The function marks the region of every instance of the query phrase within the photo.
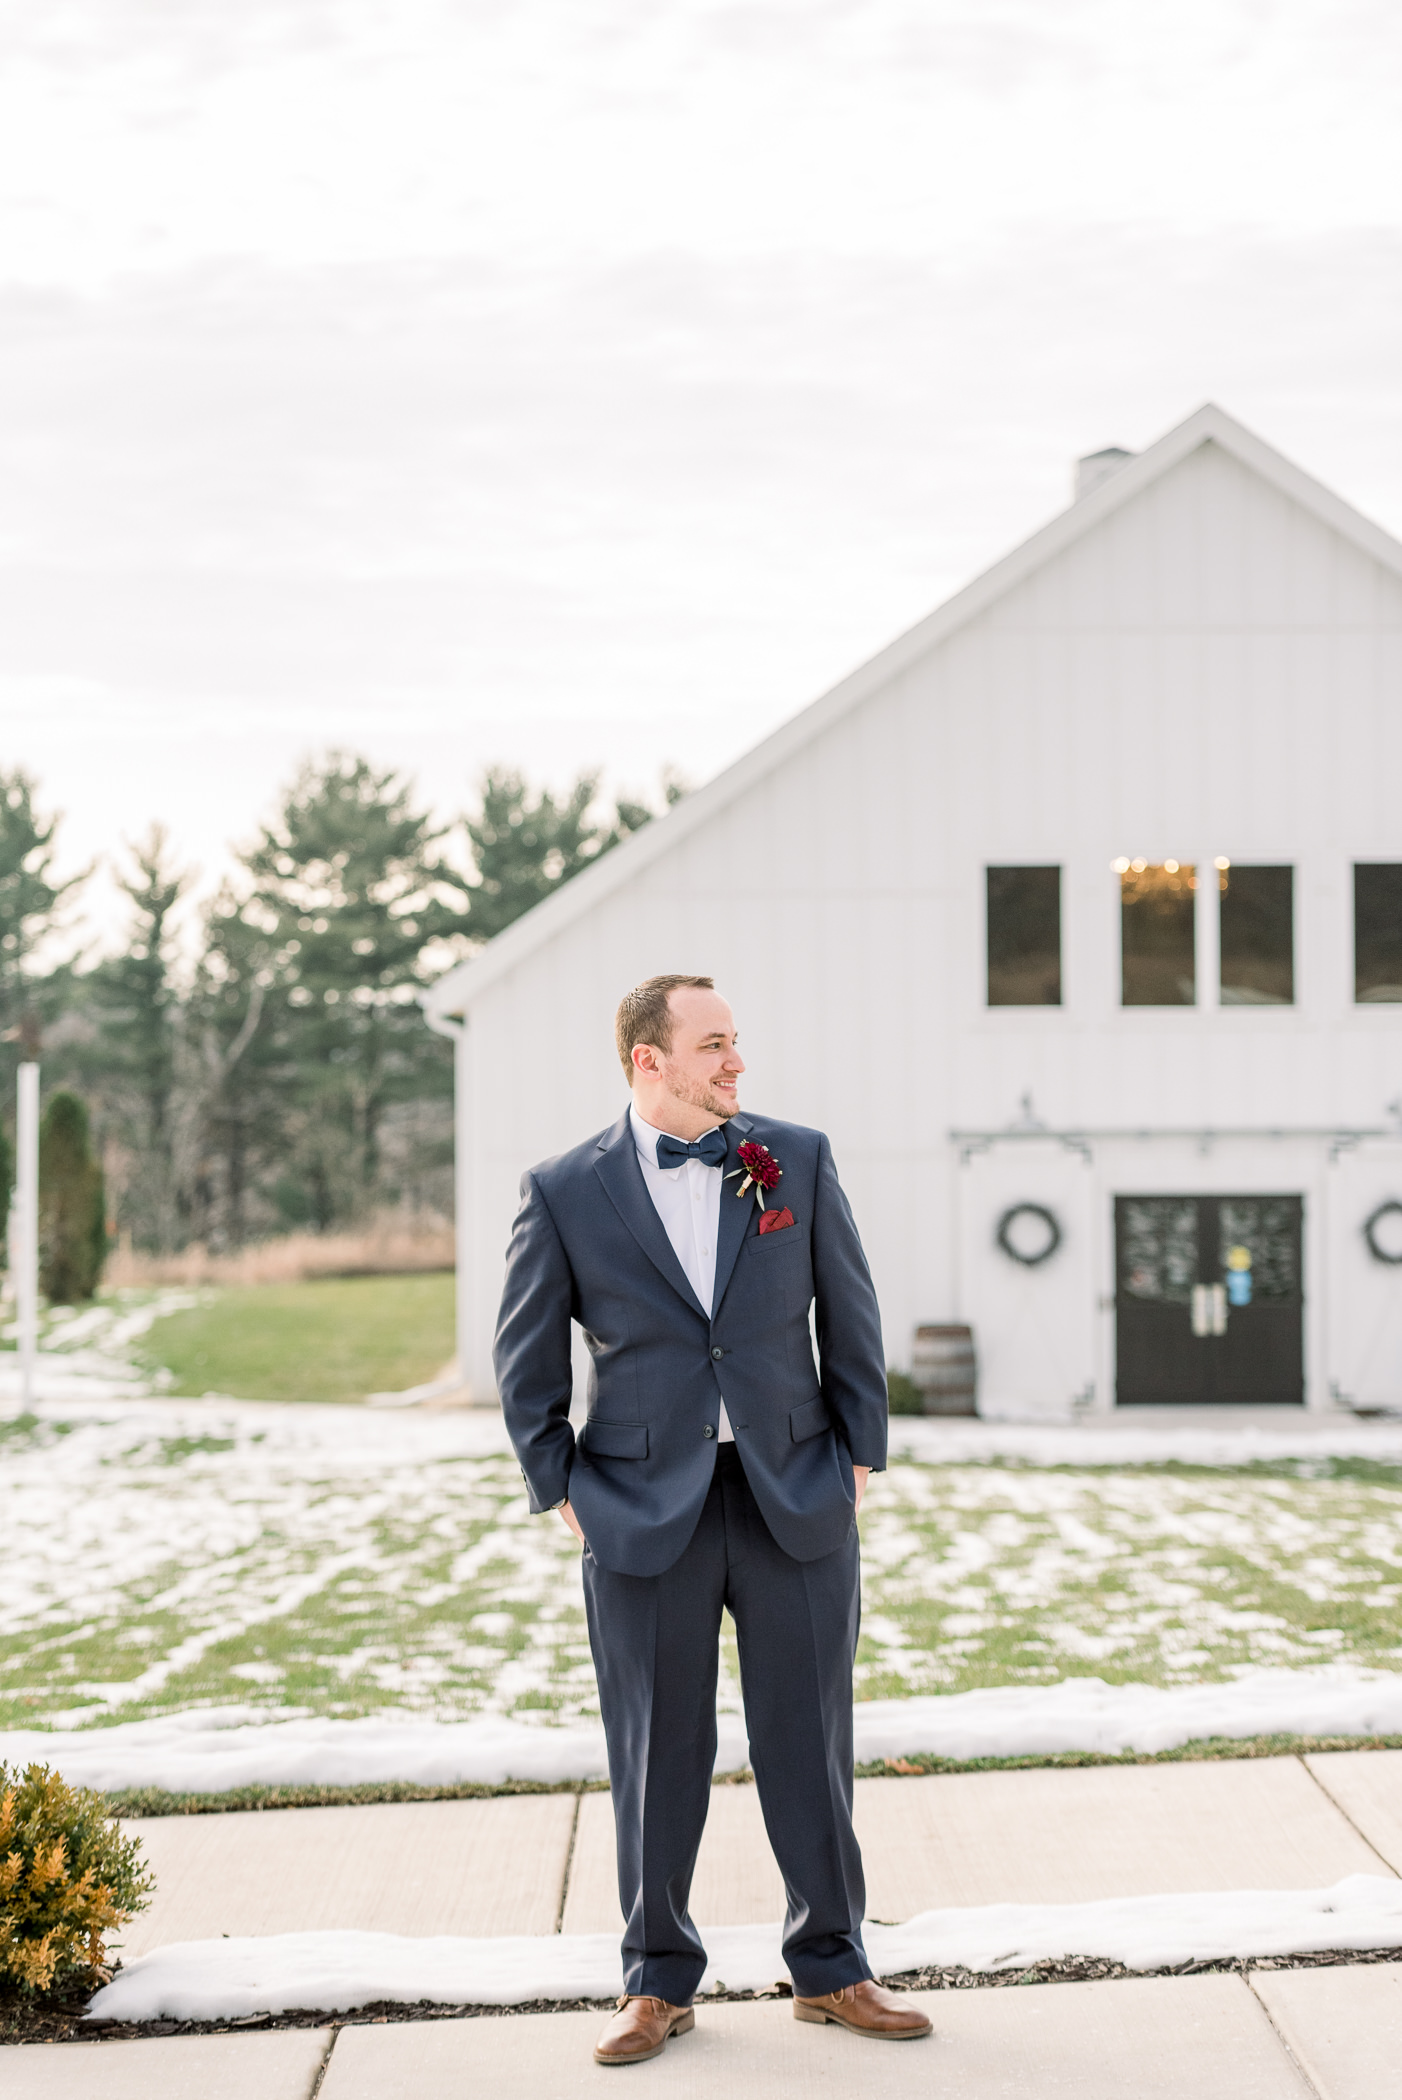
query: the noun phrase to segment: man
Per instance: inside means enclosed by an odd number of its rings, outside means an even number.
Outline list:
[[[878,1310],[860,1241],[822,1133],[738,1112],[739,1054],[733,1016],[707,976],[652,978],[622,999],[615,1028],[632,1103],[614,1127],[524,1175],[494,1353],[504,1413],[536,1513],[557,1510],[582,1543],[585,1602],[609,1755],[624,1933],[624,1994],[594,2053],[603,2065],[645,2061],[694,2024],[692,2001],[707,1961],[687,1906],[716,1754],[715,1696],[722,1606],[735,1620],[751,1755],[765,1824],[789,1894],[784,1944],[797,2017],[896,2040],[930,2032],[917,2007],[873,1983],[861,1936],[865,1885],[852,1823],[852,1671],[859,1620],[858,1508],[869,1471],[886,1462],[886,1389]],[[576,1441],[570,1427],[572,1320],[579,1322],[592,1360],[587,1418]]]

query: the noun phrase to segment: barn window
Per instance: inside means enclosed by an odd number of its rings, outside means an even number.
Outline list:
[[[1230,862],[1218,865],[1220,904],[1220,998],[1223,1005],[1293,1004],[1293,869],[1288,866],[1245,866]]]
[[[989,1006],[1059,1005],[1061,1001],[1061,910],[1059,866],[987,867],[987,1002]]]
[[[1402,864],[1365,863],[1354,866],[1355,1001],[1361,1003],[1402,1003]]]
[[[1195,1004],[1195,950],[1194,931],[1196,878],[1194,866],[1169,859],[1157,865],[1138,859],[1116,862],[1121,888],[1122,1002],[1126,1006],[1172,1006]]]

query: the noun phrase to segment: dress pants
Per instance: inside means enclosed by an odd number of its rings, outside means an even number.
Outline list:
[[[679,1560],[658,1577],[634,1577],[605,1571],[586,1549],[582,1579],[606,1737],[616,1826],[625,1991],[690,2004],[707,1964],[704,1949],[688,1911],[690,1885],[707,1812],[717,1741],[715,1709],[721,1608],[728,1607],[735,1622],[750,1750],[764,1821],[789,1897],[783,1951],[798,1994],[817,1997],[871,1976],[861,1937],[865,1892],[859,1847],[852,1826],[852,1673],[860,1615],[859,1547],[855,1520],[847,1543],[817,1560],[798,1562],[776,1545],[754,1499],[734,1444],[719,1446],[714,1477],[694,1534]]]

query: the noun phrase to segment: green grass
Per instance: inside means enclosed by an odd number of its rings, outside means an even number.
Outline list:
[[[511,1797],[520,1795],[579,1794],[609,1791],[606,1780],[553,1782],[461,1783],[425,1786],[401,1782],[368,1783],[356,1786],[252,1785],[220,1793],[172,1792],[154,1786],[112,1791],[106,1797],[110,1812],[122,1818],[204,1815],[246,1811],[269,1812],[292,1808]],[[977,1772],[1253,1760],[1344,1751],[1402,1749],[1402,1736],[1324,1737],[1277,1734],[1244,1739],[1211,1737],[1159,1752],[1092,1753],[1078,1752],[957,1760],[924,1753],[857,1764],[856,1777],[908,1777]],[[752,1770],[712,1775],[713,1787],[753,1785]]]
[[[445,1273],[336,1279],[225,1289],[197,1309],[178,1312],[154,1323],[142,1344],[146,1360],[173,1373],[176,1393],[198,1396],[211,1391],[247,1400],[357,1402],[370,1392],[401,1390],[433,1379],[453,1351],[453,1277]]]
[[[89,1726],[217,1705],[342,1717],[391,1712],[451,1719],[489,1712],[575,1720],[598,1712],[581,1599],[578,1548],[560,1520],[530,1517],[514,1456],[482,1445],[482,1420],[434,1413],[223,1406],[160,1400],[144,1410],[0,1418],[0,1726]],[[1314,1459],[1268,1468],[935,1466],[901,1462],[874,1478],[862,1512],[864,1608],[856,1693],[869,1699],[1091,1677],[1168,1686],[1229,1680],[1238,1669],[1339,1663],[1402,1670],[1402,1469]],[[337,1285],[233,1294],[165,1321],[170,1328],[248,1301],[336,1304]],[[722,1697],[738,1706],[735,1643],[726,1626]],[[372,1384],[362,1364],[353,1392]],[[248,1386],[224,1368],[219,1383]]]
[[[899,1463],[874,1480],[862,1513],[864,1613],[858,1670],[864,1697],[890,1697],[1093,1675],[1108,1681],[1167,1685],[1224,1680],[1241,1667],[1351,1663],[1396,1670],[1402,1660],[1402,1477],[1397,1470],[1312,1460],[1279,1469],[923,1467]]]

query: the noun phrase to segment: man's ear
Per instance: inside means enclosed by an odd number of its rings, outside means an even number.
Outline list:
[[[639,1043],[632,1048],[631,1056],[635,1072],[641,1072],[655,1076],[659,1069],[655,1046]]]

